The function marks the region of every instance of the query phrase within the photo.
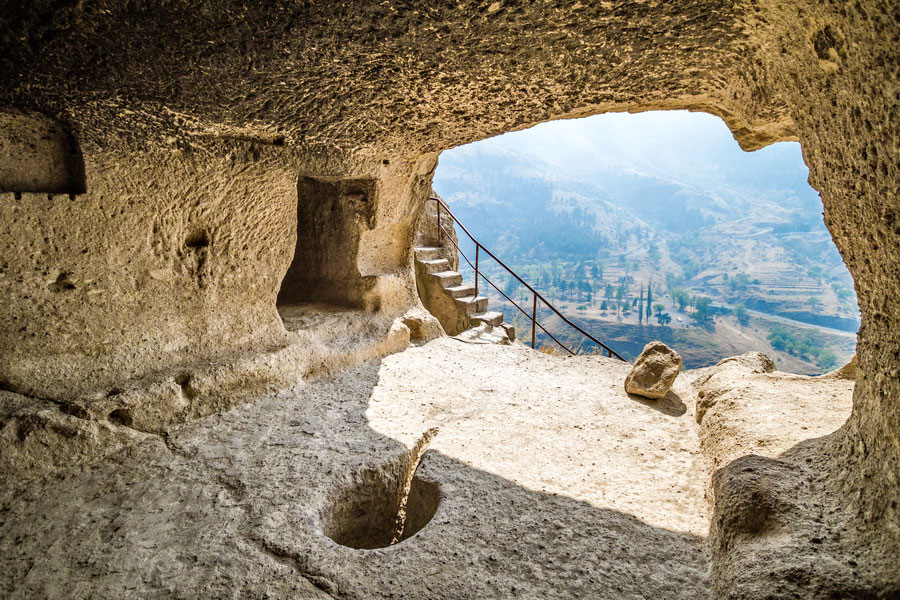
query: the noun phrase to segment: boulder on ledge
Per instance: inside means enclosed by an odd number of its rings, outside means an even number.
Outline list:
[[[671,388],[682,367],[682,360],[679,354],[660,341],[650,341],[635,361],[634,366],[625,381],[625,388],[627,393],[634,394],[653,399],[664,398]]]

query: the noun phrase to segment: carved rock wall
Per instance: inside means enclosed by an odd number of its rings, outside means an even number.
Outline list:
[[[297,201],[297,243],[292,262],[281,285],[278,298],[279,305],[303,302],[324,302],[353,307],[365,307],[374,282],[372,277],[361,276],[357,263],[357,252],[361,232],[371,230],[374,217],[376,196],[375,181],[368,179],[321,180],[302,176],[298,182]]]
[[[397,315],[416,303],[409,249],[415,220],[429,187],[437,151],[546,120],[612,111],[687,108],[721,115],[745,150],[788,138],[802,141],[812,185],[822,193],[826,223],[856,282],[862,317],[858,354],[860,370],[852,419],[811,452],[833,504],[853,502],[844,522],[872,552],[892,557],[900,546],[896,492],[900,484],[900,204],[898,200],[898,23],[895,9],[881,0],[834,1],[696,0],[625,2],[363,2],[307,3],[285,0],[252,4],[228,1],[147,3],[106,0],[72,3],[40,1],[0,6],[0,104],[8,114],[42,114],[71,135],[83,152],[86,194],[47,198],[58,189],[14,189],[0,196],[0,284],[6,303],[0,319],[0,381],[10,390],[54,398],[100,392],[123,380],[173,368],[186,361],[219,360],[277,344],[284,333],[275,310],[276,296],[296,250],[298,178],[370,179],[378,191],[371,219],[360,228],[355,262],[361,277],[373,277],[366,305]],[[3,163],[4,182],[16,180],[16,162]]]
[[[110,389],[132,377],[204,358],[258,350],[278,342],[280,333],[273,298],[290,257],[288,243],[294,236],[296,174],[265,162],[238,167],[227,157],[193,156],[170,152],[120,153],[89,153],[86,158],[89,192],[77,196],[24,193],[18,200],[9,192],[0,200],[0,239],[3,245],[3,297],[9,299],[0,317],[0,377],[7,389],[32,395],[57,398]]]
[[[898,16],[884,2],[814,3],[789,6],[773,2],[762,8],[769,22],[780,23],[762,45],[772,78],[791,107],[810,170],[810,183],[823,197],[825,221],[855,281],[862,318],[857,355],[862,374],[857,379],[852,417],[842,429],[805,449],[804,461],[816,465],[821,484],[830,494],[826,512],[841,515],[840,529],[847,530],[857,547],[869,549],[866,578],[900,559],[900,510],[896,501],[900,480],[900,303],[896,291],[900,289],[898,209],[898,109],[900,105],[900,83],[898,79]],[[900,583],[894,574],[881,594],[897,593]]]
[[[299,181],[370,181],[371,206],[345,247],[321,248],[323,254],[340,255],[338,281],[361,280],[363,288],[345,298],[318,297],[400,314],[416,302],[409,249],[413,226],[429,188],[438,150],[551,118],[614,110],[687,107],[711,110],[727,118],[746,148],[792,134],[785,108],[769,97],[745,105],[739,83],[742,27],[734,8],[715,3],[580,6],[557,3],[377,5],[357,1],[319,5],[276,2],[253,6],[224,2],[176,3],[161,9],[109,1],[67,6],[40,1],[27,6],[0,8],[3,42],[11,50],[0,60],[1,106],[44,114],[72,133],[84,152],[86,193],[74,199],[6,198],[2,285],[10,301],[0,332],[6,352],[0,358],[0,378],[8,389],[51,398],[102,393],[118,383],[193,361],[217,360],[282,342],[274,300],[294,255],[313,251],[296,243]]]

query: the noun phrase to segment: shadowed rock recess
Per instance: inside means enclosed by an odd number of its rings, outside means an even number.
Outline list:
[[[900,165],[900,18],[894,3],[882,1],[757,0],[409,2],[334,2],[205,0],[154,2],[32,0],[0,2],[0,474],[2,481],[0,560],[0,595],[24,597],[179,597],[182,593],[140,560],[152,545],[106,547],[111,563],[129,552],[114,594],[77,556],[92,555],[91,536],[58,526],[24,559],[15,545],[35,533],[12,523],[48,523],[37,502],[57,474],[116,453],[123,470],[145,455],[140,472],[188,473],[193,451],[214,464],[243,445],[210,438],[206,448],[184,451],[169,434],[177,424],[224,412],[236,405],[432,339],[442,331],[417,298],[412,248],[440,151],[547,120],[618,111],[690,109],[719,115],[746,151],[784,140],[800,141],[830,232],[854,279],[861,315],[852,413],[842,426],[770,451],[756,439],[722,449],[723,431],[754,432],[747,397],[779,405],[761,390],[777,384],[817,393],[812,379],[786,381],[738,360],[716,366],[696,390],[706,410],[700,421],[701,443],[718,457],[710,479],[710,595],[731,598],[897,598],[900,594]],[[311,597],[341,594],[331,573],[369,563],[385,569],[346,597],[443,597],[427,589],[428,571],[416,592],[392,589],[390,565],[434,523],[412,538],[360,558],[317,563],[293,543],[264,541],[251,547],[272,562],[225,584],[209,555],[187,572],[198,587],[184,597]],[[308,514],[354,516],[353,489],[393,502],[416,501],[416,527],[453,509],[453,486],[410,482],[398,493],[396,448],[365,463],[343,466],[358,477],[328,494],[303,496],[322,505]],[[288,515],[242,506],[257,494],[229,471],[197,488],[204,499],[261,527],[298,527]],[[57,484],[74,494],[71,527],[96,528],[105,545],[129,517],[71,478]],[[515,562],[519,579],[503,571],[513,547],[505,546],[483,562],[452,563],[469,580],[490,572],[505,583],[527,580],[528,563]],[[325,471],[312,453],[295,456],[269,474],[312,485],[292,470]],[[214,531],[177,510],[171,515],[213,539],[242,547],[255,535],[231,537],[228,525]],[[163,538],[151,564],[190,562]],[[29,569],[58,574],[58,587],[27,587]],[[477,474],[508,496],[531,496],[498,476]],[[569,573],[575,583],[605,578],[605,566]],[[471,538],[509,521],[467,522]],[[231,433],[252,446],[261,430],[236,428]],[[335,455],[353,456],[361,437],[346,439]],[[183,508],[187,500],[173,487],[164,501]],[[46,549],[69,537],[68,558]],[[571,505],[587,531],[592,511]],[[514,584],[483,593],[515,597]],[[175,455],[158,463],[147,444]],[[669,562],[647,577],[666,581]],[[385,545],[381,533],[356,545]],[[116,476],[106,472],[95,485],[114,484]],[[554,529],[555,545],[573,533]],[[137,493],[119,498],[141,504]]]

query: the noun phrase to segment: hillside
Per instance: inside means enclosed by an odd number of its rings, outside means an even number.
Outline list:
[[[704,366],[733,351],[759,350],[773,354],[782,368],[808,374],[820,373],[852,355],[859,318],[852,281],[824,225],[817,193],[806,182],[807,172],[797,143],[781,143],[749,154],[740,150],[721,121],[708,115],[682,112],[614,115],[547,124],[447,151],[442,155],[433,185],[467,227],[483,242],[561,308],[610,339],[643,340],[645,325],[661,326],[660,337],[681,332],[684,352],[698,355],[691,367]],[[531,300],[506,274],[488,264],[485,273],[508,294],[524,301]],[[641,297],[649,286],[654,292],[649,319]]]

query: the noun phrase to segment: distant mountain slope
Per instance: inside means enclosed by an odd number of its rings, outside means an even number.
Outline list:
[[[585,264],[604,274],[589,278],[594,297],[610,284],[654,285],[657,289],[678,287],[693,295],[706,295],[724,307],[740,303],[751,309],[853,331],[859,319],[851,279],[823,223],[821,201],[806,181],[808,175],[798,143],[780,143],[752,153],[742,152],[720,119],[699,113],[671,112],[667,113],[617,114],[555,122],[448,150],[441,155],[433,185],[472,232],[511,264],[537,274],[552,261],[555,275],[544,278],[556,287],[568,277],[582,279]]]

